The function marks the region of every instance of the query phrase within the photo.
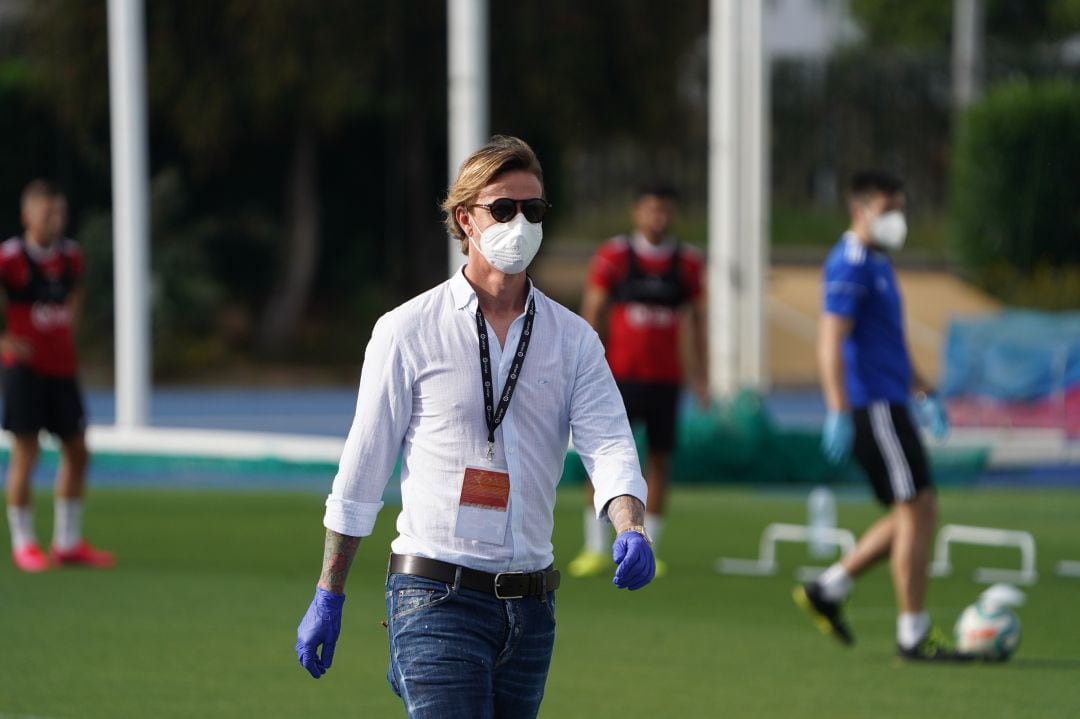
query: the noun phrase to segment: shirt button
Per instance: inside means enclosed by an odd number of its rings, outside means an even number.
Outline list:
[[[508,451],[509,454],[512,454],[516,452],[515,448],[511,447],[509,447],[507,451]]]

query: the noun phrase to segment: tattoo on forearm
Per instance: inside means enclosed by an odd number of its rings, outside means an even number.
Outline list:
[[[334,593],[340,594],[344,593],[345,581],[362,538],[343,535],[328,529],[325,540],[323,566],[319,581],[319,586]]]
[[[645,511],[643,504],[635,497],[628,495],[620,495],[610,501],[607,508],[608,517],[617,532],[623,532],[627,527],[643,524]]]

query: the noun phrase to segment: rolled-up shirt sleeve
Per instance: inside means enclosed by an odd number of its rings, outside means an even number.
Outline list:
[[[393,315],[386,315],[376,323],[365,353],[355,414],[326,506],[324,527],[344,535],[359,537],[371,535],[377,515],[383,505],[382,496],[400,453],[403,439],[411,419],[413,374],[403,353],[401,343],[393,330]]]
[[[586,334],[579,351],[574,385],[570,406],[570,421],[574,447],[581,459],[594,487],[594,505],[598,518],[607,520],[605,508],[612,499],[621,495],[635,496],[644,504],[647,498],[647,487],[642,475],[638,456],[622,399],[605,358],[603,346],[595,332],[590,331]]]

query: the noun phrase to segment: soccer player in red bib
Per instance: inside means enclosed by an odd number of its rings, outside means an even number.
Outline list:
[[[671,456],[675,446],[678,402],[684,381],[680,329],[688,313],[689,343],[692,352],[691,387],[701,404],[708,405],[705,356],[703,258],[697,250],[681,243],[670,234],[676,211],[677,193],[669,185],[658,183],[639,187],[631,212],[634,232],[609,239],[596,252],[589,269],[581,314],[603,337],[608,363],[620,389],[630,422],[643,423],[647,440],[645,476],[649,489],[645,526],[655,546],[660,541],[667,490],[670,480]],[[606,556],[607,530],[588,508],[584,517],[585,543],[581,552],[567,567],[572,577],[587,577],[606,573],[612,561]],[[664,563],[656,559],[658,577],[667,571]]]
[[[66,198],[54,185],[38,179],[26,186],[20,202],[24,234],[7,240],[0,246],[0,280],[6,299],[6,328],[0,338],[0,360],[3,366],[3,428],[12,434],[6,489],[7,509],[14,562],[24,572],[43,572],[51,566],[72,565],[107,568],[115,563],[112,554],[91,548],[81,537],[82,504],[88,455],[85,439],[85,414],[76,376],[76,358],[73,336],[73,319],[80,301],[78,287],[83,271],[83,258],[76,243],[63,237],[67,211]],[[56,479],[54,531],[50,557],[41,550],[34,533],[31,500],[31,476],[40,452],[38,439],[41,429],[55,434],[60,441],[61,459]]]

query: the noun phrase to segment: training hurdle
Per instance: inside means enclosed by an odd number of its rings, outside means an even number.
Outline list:
[[[1027,585],[1036,584],[1037,576],[1035,568],[1035,543],[1031,534],[1023,531],[949,524],[941,528],[936,538],[934,558],[930,568],[932,576],[947,576],[953,572],[949,557],[950,545],[958,543],[997,547],[1015,547],[1020,551],[1021,565],[1019,570],[996,568],[977,568],[974,574],[974,581],[981,583],[1008,582]]]
[[[715,563],[715,570],[720,574],[751,576],[770,576],[775,574],[778,567],[776,559],[776,547],[779,542],[813,543],[836,546],[844,553],[849,552],[855,548],[855,535],[849,530],[833,527],[813,527],[802,525],[779,523],[773,523],[766,526],[760,539],[758,559],[746,559],[722,557]],[[804,567],[799,570],[800,577],[816,574],[817,568]]]
[[[1071,577],[1080,578],[1080,561],[1070,560],[1063,560],[1058,562],[1056,569],[1058,575],[1064,577]]]

